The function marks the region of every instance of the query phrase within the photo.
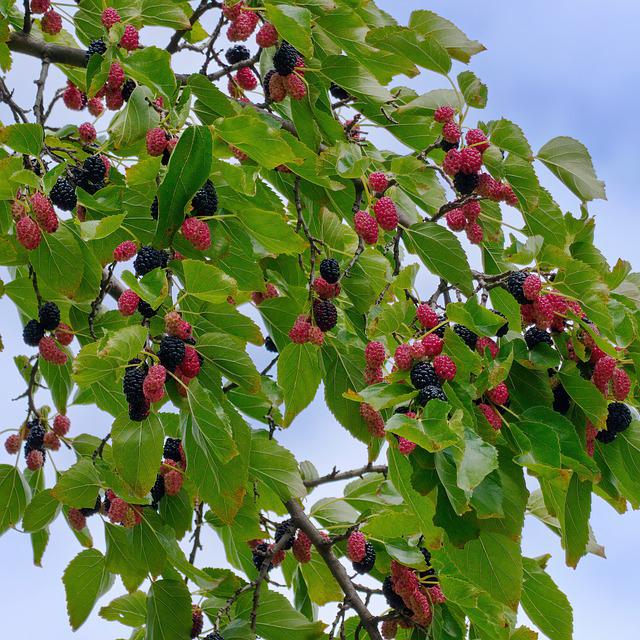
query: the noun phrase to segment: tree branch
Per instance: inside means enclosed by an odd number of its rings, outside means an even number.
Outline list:
[[[10,33],[7,44],[10,50],[19,53],[38,58],[42,60],[47,59],[52,63],[63,64],[78,67],[86,67],[86,63],[85,52],[81,49],[74,47],[70,47],[46,42],[42,40],[38,40],[27,34],[15,31]]]
[[[334,468],[330,473],[315,479],[304,481],[305,486],[308,488],[312,488],[323,484],[362,477],[366,473],[381,473],[386,476],[389,468],[385,465],[375,465],[369,463],[361,468],[341,472]]]
[[[367,632],[371,640],[382,640],[376,620],[360,597],[347,573],[345,568],[334,554],[329,544],[323,537],[305,513],[297,500],[291,498],[285,505],[296,527],[302,530],[311,541],[345,594],[345,598],[358,615],[362,625]]]
[[[201,0],[200,4],[195,9],[189,20],[190,28],[175,31],[168,44],[166,50],[171,54],[175,53],[178,49],[179,42],[185,34],[188,33],[198,19],[210,9],[222,6],[219,2],[205,0]]]

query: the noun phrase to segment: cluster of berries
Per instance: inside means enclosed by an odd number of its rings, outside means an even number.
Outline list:
[[[378,226],[385,231],[393,231],[398,227],[399,217],[395,204],[392,199],[384,194],[391,184],[389,179],[383,172],[374,172],[368,176],[368,186],[377,198],[373,206],[374,216],[363,210],[357,212],[354,217],[354,227],[356,232],[365,243],[372,245],[377,244],[379,232]]]
[[[151,489],[152,507],[157,510],[160,501],[165,495],[174,496],[178,494],[182,488],[186,466],[186,457],[180,439],[167,438],[164,445],[163,454],[163,460],[155,482]]]
[[[358,531],[354,531],[350,535],[347,541],[347,556],[352,563],[353,570],[360,574],[370,573],[375,566],[376,556],[375,548],[366,538],[362,532]]]
[[[314,279],[312,287],[317,296],[312,303],[312,315],[304,314],[298,316],[288,335],[294,343],[301,344],[309,342],[321,346],[324,342],[324,334],[336,326],[338,317],[337,308],[331,300],[339,295],[340,291],[339,279],[341,275],[339,263],[332,258],[322,260],[320,267],[320,276]]]
[[[304,535],[301,531],[299,532],[291,520],[287,519],[277,524],[274,534],[274,544],[263,540],[253,540],[249,542],[252,552],[252,560],[255,567],[260,572],[266,560],[268,562],[267,571],[282,564],[286,556],[286,550],[294,549],[294,557],[296,554],[295,547],[296,533]],[[287,535],[287,539],[281,548],[274,552],[274,547]],[[310,554],[311,543],[309,542],[308,553]]]
[[[445,217],[446,222],[449,228],[454,232],[465,231],[468,240],[473,244],[480,244],[484,238],[484,232],[479,220],[481,209],[480,203],[476,200],[470,200],[461,206],[448,211]]]
[[[225,1],[222,7],[222,12],[224,16],[230,23],[226,34],[227,38],[230,42],[239,42],[246,41],[254,32],[259,22],[259,16],[257,12],[253,11],[246,7],[245,2],[242,0],[234,4]]]
[[[75,508],[70,508],[67,514],[67,520],[72,528],[77,531],[82,531],[87,525],[87,518],[103,511],[103,504],[99,494],[93,507]]]
[[[295,100],[302,100],[307,94],[307,86],[304,79],[304,73],[305,61],[298,51],[286,41],[282,41],[275,53],[273,59],[273,68],[265,74],[263,81],[266,100],[273,102],[281,102],[288,96]]]
[[[390,607],[402,615],[398,619],[387,620],[381,629],[383,637],[387,640],[392,640],[396,635],[398,626],[409,629],[413,623],[422,627],[427,627],[431,624],[434,605],[442,604],[447,600],[438,583],[437,574],[430,564],[431,556],[428,550],[420,548],[427,564],[427,571],[417,571],[393,560],[391,564],[391,575],[384,579],[382,591]]]
[[[218,199],[216,189],[212,182],[208,179],[205,183],[196,193],[192,199],[191,204],[191,212],[185,219],[181,228],[181,232],[185,239],[189,241],[196,250],[203,251],[208,249],[211,245],[211,236],[209,227],[204,218],[208,218],[212,216],[216,213],[218,206]]]
[[[121,108],[131,95],[136,86],[135,81],[126,78],[121,65],[116,61],[111,64],[106,82],[94,96],[90,98],[69,80],[63,95],[63,102],[68,109],[80,111],[87,107],[90,114],[97,117],[103,113],[105,106],[109,109],[115,111]],[[132,24],[126,24],[118,46],[127,51],[133,51],[139,48],[139,32]],[[105,8],[102,14],[102,23],[106,30],[108,39],[111,28],[116,24],[122,21],[117,9]],[[91,42],[85,53],[86,60],[89,61],[93,55],[103,56],[107,51],[107,45],[104,38],[100,38]]]
[[[264,301],[270,299],[276,298],[280,296],[280,294],[276,286],[272,283],[266,282],[265,285],[265,291],[263,292],[256,291],[251,293],[251,298],[254,304],[258,306]]]
[[[62,16],[52,8],[50,0],[31,0],[30,5],[30,10],[32,14],[42,14],[42,16],[40,24],[42,32],[51,35],[57,35],[62,29]]]
[[[506,284],[507,289],[520,305],[523,326],[530,327],[525,331],[524,338],[528,347],[532,349],[541,342],[553,346],[553,341],[550,331],[561,332],[567,328],[567,315],[572,313],[579,317],[583,316],[582,309],[578,303],[565,297],[553,290],[543,292],[543,284],[538,274],[532,273],[525,270],[511,273],[507,279]]]
[[[148,416],[151,403],[160,402],[165,397],[165,387],[169,371],[178,382],[176,387],[179,394],[185,396],[187,387],[193,378],[199,374],[204,359],[195,349],[195,339],[191,336],[191,325],[182,319],[178,312],[172,311],[165,316],[165,328],[168,333],[161,338],[156,356],[160,364],[150,364],[137,358],[131,360],[123,378],[123,390],[129,404],[129,415],[132,420],[141,421]]]
[[[173,135],[161,127],[155,127],[146,131],[146,149],[148,154],[153,157],[157,157],[162,156],[162,165],[168,164],[172,152],[178,142],[178,137]]]
[[[66,364],[68,357],[66,352],[62,350],[60,346],[67,346],[72,342],[74,335],[72,329],[60,320],[60,310],[54,302],[46,302],[38,309],[38,319],[29,320],[23,330],[23,341],[29,346],[38,347],[40,356],[45,360],[57,365],[62,365]]]
[[[498,202],[502,201],[513,206],[518,204],[517,198],[511,187],[494,179],[490,174],[481,172],[483,161],[483,153],[489,148],[490,144],[485,133],[479,129],[472,129],[466,132],[465,137],[466,146],[459,150],[462,133],[454,119],[456,111],[452,106],[443,106],[435,110],[434,119],[438,122],[443,124],[442,131],[441,147],[446,153],[442,166],[444,172],[453,177],[454,187],[460,195],[465,196],[474,193]],[[468,233],[475,238],[481,235],[479,229],[474,227]]]
[[[42,232],[49,233],[55,233],[59,225],[59,220],[52,203],[51,199],[41,192],[37,191],[25,202],[20,195],[12,202],[11,211],[16,227],[16,238],[23,247],[29,251],[36,249],[42,240]]]
[[[483,398],[477,400],[478,408],[494,430],[499,431],[502,427],[501,413],[508,404],[509,400],[509,391],[506,384],[502,382],[495,387],[486,391]]]
[[[57,451],[60,447],[60,439],[68,433],[70,426],[70,419],[65,415],[60,414],[55,416],[51,428],[47,428],[47,424],[37,417],[26,423],[18,432],[7,437],[4,444],[7,453],[14,455],[18,453],[24,440],[24,453],[27,465],[30,470],[35,471],[43,466],[45,459],[45,450]]]
[[[109,488],[105,493],[105,497],[103,502],[102,509],[112,523],[121,525],[127,528],[132,528],[140,524],[142,520],[141,505],[133,505],[120,498]]]

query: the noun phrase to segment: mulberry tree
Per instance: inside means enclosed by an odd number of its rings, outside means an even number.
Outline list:
[[[30,536],[37,565],[51,552],[50,525],[63,518],[79,544],[63,575],[70,626],[77,630],[91,614],[130,626],[134,640],[336,638],[531,639],[537,634],[517,621],[519,607],[550,640],[572,637],[571,606],[545,570],[546,558],[523,557],[521,539],[525,517],[538,519],[557,535],[569,567],[589,553],[603,553],[588,525],[594,493],[620,512],[640,504],[640,430],[636,405],[640,279],[622,259],[612,266],[595,246],[591,201],[606,197],[586,147],[571,137],[555,137],[534,152],[520,127],[509,119],[481,120],[489,90],[467,65],[485,47],[430,10],[417,10],[403,26],[371,2],[353,0],[133,1],[80,0],[76,8],[40,0],[1,5],[0,66],[7,71],[26,55],[42,61],[30,103],[21,105],[7,78],[0,80],[0,261],[4,275],[3,294],[12,300],[22,324],[23,353],[14,362],[24,384],[22,421],[9,429],[0,470],[0,533]],[[322,425],[296,418],[320,393],[359,458],[353,469],[318,468],[278,443],[282,429],[322,429]],[[575,212],[563,212],[536,176],[543,165],[575,196]],[[101,433],[73,418],[79,404],[110,415],[111,429]],[[206,529],[214,532],[226,566],[212,568],[200,548]],[[423,74],[438,88],[421,94],[402,83]],[[372,126],[393,144],[394,151],[378,148],[366,136]],[[75,456],[66,470],[54,463],[61,447]],[[330,500],[313,496],[320,485],[338,488]],[[91,535],[104,530],[105,547],[94,548]],[[111,592],[117,575],[125,589]]]

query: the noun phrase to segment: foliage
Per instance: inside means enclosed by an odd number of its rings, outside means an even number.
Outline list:
[[[241,7],[203,1],[195,8],[168,0],[113,3],[123,20],[104,28],[101,3],[82,0],[73,16],[73,32],[50,33],[45,19],[3,2],[0,64],[7,70],[14,55],[29,54],[44,59],[34,111],[22,109],[2,80],[2,98],[16,122],[0,128],[0,263],[9,275],[2,288],[36,336],[15,363],[25,382],[26,417],[5,444],[17,464],[0,464],[0,532],[30,534],[36,563],[41,563],[55,518],[65,518],[82,548],[62,576],[71,628],[78,629],[120,575],[126,591],[102,603],[98,616],[132,627],[132,639],[165,640],[197,636],[201,609],[206,633],[219,631],[226,640],[339,637],[411,638],[503,640],[536,635],[516,622],[518,605],[550,640],[572,638],[571,606],[545,570],[547,558],[524,558],[520,541],[526,516],[538,519],[557,535],[570,567],[587,553],[602,553],[588,524],[594,493],[620,512],[639,505],[640,423],[636,419],[640,279],[623,260],[612,266],[593,244],[594,225],[588,204],[606,195],[585,146],[570,137],[553,138],[535,154],[520,127],[509,120],[477,121],[489,97],[486,85],[466,65],[485,47],[430,10],[415,11],[405,27],[370,2],[347,0],[252,0]],[[361,452],[360,468],[323,474],[277,442],[281,428],[300,429],[298,416],[319,395]],[[96,109],[104,93],[115,114],[99,116],[101,136],[61,121],[49,127],[48,86],[51,63],[69,79],[63,103]],[[222,37],[244,41],[268,19],[280,39],[251,57],[225,63],[217,53]],[[79,433],[72,414],[83,403],[112,416],[110,433]],[[536,175],[543,165],[578,199],[576,213],[563,213]],[[216,532],[229,566],[201,568],[198,555],[203,528]],[[73,451],[77,460],[47,487],[41,468],[62,444]],[[295,71],[266,84],[285,40],[298,50]],[[200,73],[176,74],[177,54],[187,49],[202,56]],[[422,74],[445,86],[420,95],[397,79]],[[364,133],[368,124],[384,129],[400,152],[377,148]],[[347,481],[341,496],[313,501],[316,486]],[[267,339],[274,360],[261,372],[251,356]],[[365,548],[375,588],[363,586],[348,573],[366,563]],[[145,26],[162,27],[170,39],[163,49],[145,39]],[[144,48],[127,47],[125,25],[139,29]],[[49,327],[41,310],[53,301],[62,315]],[[94,549],[90,531],[104,526],[106,547]],[[334,622],[318,618],[318,605],[337,606]],[[135,86],[124,99],[115,63]],[[85,57],[84,49],[101,37],[107,51]],[[59,179],[71,188],[72,206],[64,206]],[[327,258],[338,260],[340,270],[332,281]],[[277,565],[286,590],[269,578]],[[95,176],[95,162],[104,162],[105,176]],[[242,38],[243,24],[257,22]]]

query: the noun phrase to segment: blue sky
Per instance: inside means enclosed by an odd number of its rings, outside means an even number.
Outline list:
[[[483,2],[434,0],[430,2],[378,0],[380,5],[405,24],[412,9],[429,8],[452,20],[470,36],[481,41],[488,49],[474,58],[471,67],[489,87],[489,107],[476,115],[483,120],[505,116],[521,126],[535,150],[556,135],[571,135],[584,142],[591,151],[599,177],[607,182],[608,200],[593,203],[590,209],[598,217],[597,242],[611,263],[621,255],[638,268],[640,264],[634,192],[640,170],[635,147],[634,117],[640,97],[638,86],[640,3],[616,0],[605,3],[588,0],[564,2],[545,0],[527,3],[499,0]],[[640,514],[617,515],[600,500],[593,502],[592,525],[599,542],[606,547],[607,561],[591,556],[584,559],[575,571],[565,568],[557,539],[535,521],[526,524],[523,546],[527,555],[554,554],[548,569],[574,605],[576,640],[599,640],[614,631],[622,638],[636,637],[640,617],[637,610],[634,568],[640,566],[637,540],[640,529]],[[4,580],[0,588],[4,635],[15,640],[27,640],[45,632],[51,638],[71,637],[66,617],[61,576],[67,563],[80,549],[64,525],[56,524],[52,531],[52,544],[45,554],[43,570],[32,566],[29,538],[10,532],[0,539]],[[322,473],[335,465],[344,469],[363,463],[366,452],[339,428],[320,401],[315,401],[279,439],[302,459],[312,459]],[[12,367],[11,358],[20,351],[18,320],[8,300],[0,298],[0,330],[6,349],[0,356],[5,373],[2,429],[14,425],[23,417],[23,405],[7,401],[23,392],[21,382]],[[100,620],[95,613],[75,635],[80,640],[104,640],[129,635],[124,627]],[[108,416],[80,407],[70,410],[74,432],[106,433],[110,424]],[[539,175],[565,209],[576,211],[576,199],[540,167]],[[16,87],[16,77],[33,78],[37,64],[17,57],[7,83]],[[211,566],[222,561],[216,539],[207,534],[202,562]],[[429,75],[412,85],[423,91],[436,85]],[[67,452],[58,453],[57,463],[62,469],[72,462]],[[19,94],[33,96],[31,83],[20,82]],[[97,521],[92,527],[98,547],[101,543]],[[122,592],[118,584],[101,604]],[[266,359],[264,352],[255,352],[256,360]],[[144,31],[143,44],[153,38]],[[2,119],[7,120],[6,110],[0,107]]]

